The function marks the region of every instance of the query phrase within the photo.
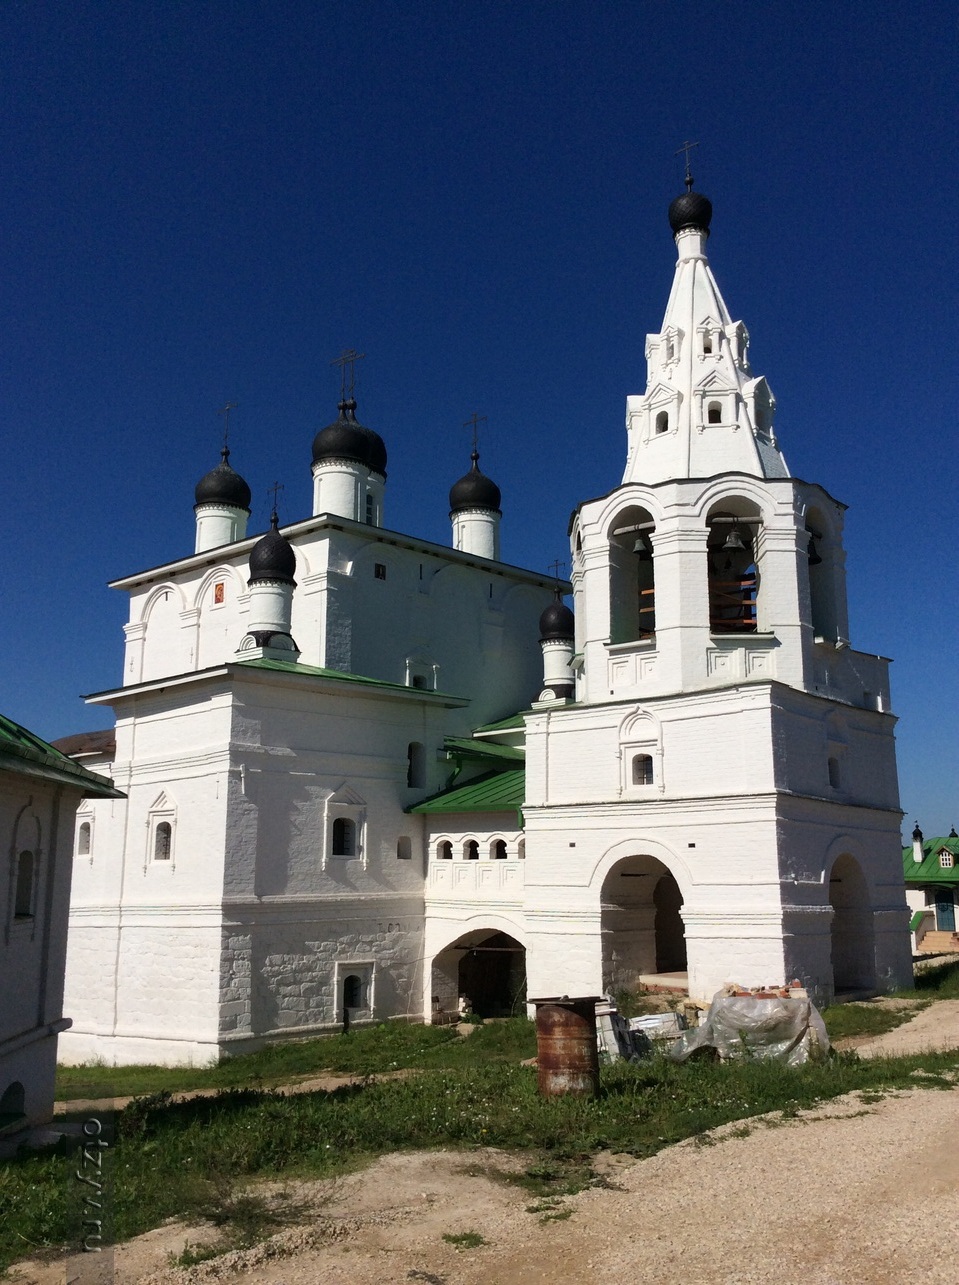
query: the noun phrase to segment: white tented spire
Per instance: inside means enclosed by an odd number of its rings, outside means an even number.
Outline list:
[[[646,393],[627,397],[628,456],[623,482],[655,483],[685,478],[703,478],[726,472],[741,472],[760,477],[790,476],[773,431],[775,400],[764,377],[754,377],[748,361],[748,334],[742,322],[732,320],[704,253],[712,210],[707,198],[689,190],[671,203],[670,218],[679,255],[661,332],[647,336],[646,355],[648,371]]]

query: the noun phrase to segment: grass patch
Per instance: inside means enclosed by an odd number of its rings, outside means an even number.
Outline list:
[[[474,1231],[468,1231],[461,1233],[444,1233],[442,1237],[443,1240],[459,1249],[471,1249],[479,1247],[487,1243],[482,1235]]]
[[[365,1076],[399,1069],[466,1066],[479,1061],[519,1060],[536,1054],[535,1026],[524,1017],[486,1024],[473,1031],[468,1041],[457,1035],[454,1028],[392,1023],[300,1042],[273,1045],[259,1051],[231,1058],[213,1066],[168,1068],[156,1066],[105,1067],[95,1066],[58,1067],[56,1094],[58,1100],[107,1098],[187,1091],[194,1089],[269,1088],[329,1072]]]
[[[589,1159],[600,1149],[642,1157],[726,1123],[770,1112],[803,1111],[841,1094],[921,1087],[952,1089],[959,1056],[954,1051],[866,1061],[841,1054],[824,1063],[795,1068],[759,1061],[675,1064],[666,1059],[610,1065],[602,1070],[602,1093],[598,1099],[542,1098],[537,1091],[535,1071],[503,1057],[528,1035],[505,1024],[485,1024],[467,1040],[435,1051],[456,1061],[468,1053],[475,1065],[425,1070],[411,1077],[367,1081],[328,1092],[283,1096],[265,1090],[228,1089],[212,1097],[172,1103],[162,1094],[116,1114],[116,1141],[105,1154],[111,1236],[118,1241],[150,1229],[172,1217],[214,1219],[212,1211],[232,1208],[224,1226],[260,1216],[250,1205],[245,1215],[238,1201],[255,1178],[331,1177],[380,1154],[410,1149],[495,1147],[526,1153],[525,1189],[541,1199],[556,1198],[589,1180]],[[0,1268],[40,1249],[78,1245],[83,1193],[73,1178],[79,1156],[65,1148],[58,1153],[21,1156],[0,1166]]]
[[[168,1258],[169,1266],[175,1268],[196,1266],[221,1255],[225,1248],[218,1243],[192,1243],[187,1240],[182,1251],[177,1254],[169,1253]]]
[[[915,979],[915,991],[924,998],[933,999],[952,999],[959,998],[959,960],[954,960],[933,967],[918,969]]]
[[[920,1002],[908,1007],[891,1008],[882,1006],[880,1001],[865,1001],[833,1005],[824,1009],[822,1015],[830,1040],[860,1036],[880,1036],[911,1020],[925,1004]]]

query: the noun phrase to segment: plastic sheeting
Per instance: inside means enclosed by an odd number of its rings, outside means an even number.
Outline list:
[[[758,998],[751,996],[729,995],[720,991],[714,998],[708,1011],[698,1027],[684,1033],[671,1049],[668,1056],[681,1063],[701,1049],[712,1048],[723,1059],[748,1057],[779,1060],[793,1067],[824,1058],[830,1047],[827,1032],[821,1016],[808,998]]]

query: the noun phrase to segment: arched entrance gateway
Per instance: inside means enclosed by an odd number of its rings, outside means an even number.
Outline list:
[[[432,992],[434,1004],[448,1011],[455,1011],[461,996],[465,998],[471,1011],[484,1018],[505,1017],[524,1013],[526,1002],[526,951],[521,943],[507,933],[486,928],[475,930],[463,935],[436,956],[432,971]]]
[[[612,867],[604,880],[601,897],[604,990],[614,993],[622,989],[634,989],[642,979],[664,974],[679,987],[685,986],[687,965],[685,930],[682,914],[683,896],[674,877],[663,863],[651,855],[633,855],[625,858]]]
[[[847,852],[836,858],[829,877],[829,900],[833,910],[831,929],[831,949],[834,991],[838,993],[861,990],[874,990],[876,986],[876,969],[873,915],[868,886],[858,862]]]

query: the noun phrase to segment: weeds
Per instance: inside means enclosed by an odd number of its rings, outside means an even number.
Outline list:
[[[882,1006],[881,1001],[865,1001],[833,1005],[824,1009],[822,1015],[831,1040],[862,1036],[880,1036],[911,1020],[928,1002],[918,1001],[911,1005],[893,1008]]]
[[[470,1249],[477,1248],[487,1243],[482,1235],[474,1231],[467,1231],[462,1233],[444,1233],[441,1239],[459,1249]]]
[[[195,1266],[211,1260],[224,1252],[224,1247],[216,1243],[192,1243],[187,1239],[182,1250],[179,1254],[169,1253],[167,1260],[170,1267],[174,1268]]]

